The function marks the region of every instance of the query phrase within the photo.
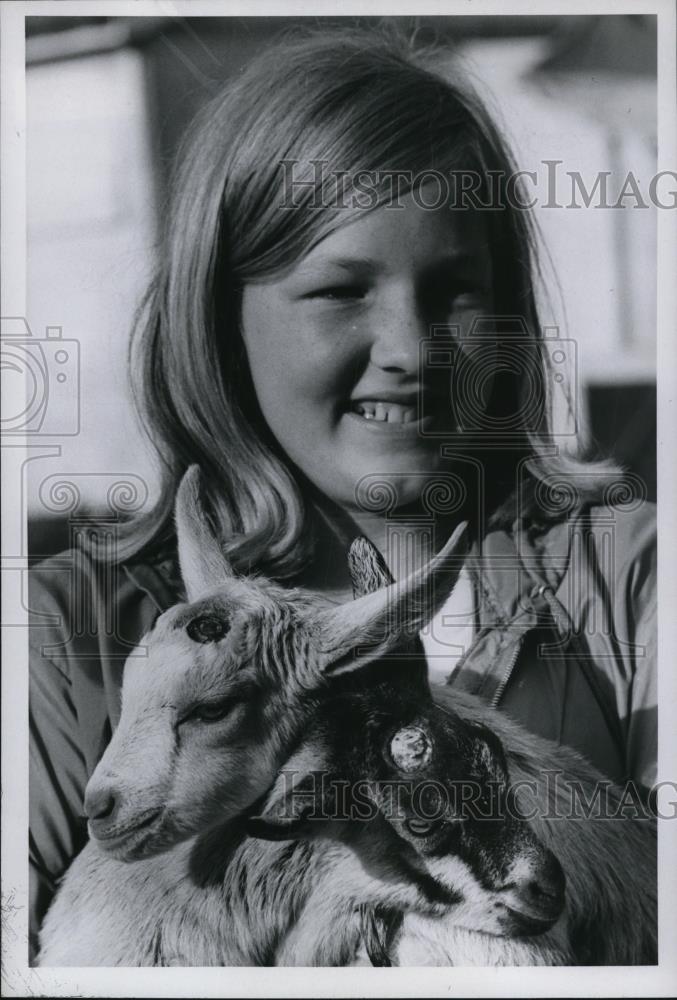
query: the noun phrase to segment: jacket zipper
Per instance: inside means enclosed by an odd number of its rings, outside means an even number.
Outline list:
[[[559,612],[552,591],[548,586],[542,584],[534,588],[531,594],[532,608],[538,614],[543,608],[548,608],[555,623],[559,625]],[[516,642],[514,650],[502,673],[501,679],[491,701],[491,707],[497,707],[514,669],[525,638],[523,633]],[[537,602],[541,604],[539,609]]]
[[[512,654],[502,670],[501,677],[490,702],[490,706],[494,708],[498,706],[513,672],[518,658],[521,651],[526,633],[524,633],[516,640]],[[465,662],[469,659],[480,640],[496,626],[489,626],[479,630],[469,647],[457,663],[454,671],[448,683],[453,684]],[[532,606],[533,610],[537,610],[534,604],[534,598],[540,598],[543,603],[553,611],[549,597],[550,588],[543,584],[539,584],[531,591]]]
[[[491,706],[496,708],[503,694],[516,664],[517,659],[523,643],[523,636],[520,636],[515,643],[514,649],[510,658],[506,664],[503,671],[498,685],[491,700]]]

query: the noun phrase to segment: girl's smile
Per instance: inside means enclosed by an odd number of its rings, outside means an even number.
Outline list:
[[[492,312],[490,256],[482,218],[477,213],[440,208],[430,212],[407,197],[401,210],[386,206],[363,215],[327,236],[282,276],[245,286],[242,305],[243,337],[258,402],[266,422],[288,456],[321,491],[346,508],[354,508],[360,480],[375,474],[396,486],[398,505],[413,502],[421,493],[427,479],[442,467],[439,435],[455,429],[449,389],[450,368],[429,368],[424,347],[433,325],[457,325],[461,341],[475,318]]]

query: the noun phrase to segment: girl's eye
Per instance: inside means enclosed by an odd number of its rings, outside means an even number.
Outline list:
[[[186,631],[190,639],[201,644],[220,641],[227,633],[229,628],[228,622],[223,619],[213,615],[204,615],[196,618],[189,622],[186,627]]]
[[[463,284],[451,282],[440,287],[431,294],[431,299],[437,302],[456,305],[476,298],[478,294],[477,290],[472,284],[468,283]]]
[[[347,300],[362,299],[366,294],[366,289],[360,286],[354,285],[338,285],[336,286],[331,286],[313,291],[306,297],[314,299]]]

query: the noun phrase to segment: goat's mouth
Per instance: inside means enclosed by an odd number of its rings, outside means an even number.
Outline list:
[[[122,860],[135,857],[142,853],[145,845],[150,837],[156,833],[162,821],[163,808],[154,808],[146,810],[126,823],[119,823],[106,827],[98,826],[90,821],[90,834],[100,848]]]
[[[559,914],[546,917],[537,916],[516,910],[511,907],[506,907],[506,915],[501,919],[503,933],[510,937],[528,937],[537,936],[546,932],[552,928],[559,918]]]

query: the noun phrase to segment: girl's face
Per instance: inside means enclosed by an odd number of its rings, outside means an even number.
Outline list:
[[[441,207],[432,211],[417,206],[410,194],[399,207],[383,206],[329,235],[281,277],[245,286],[242,310],[243,337],[258,401],[266,422],[288,456],[319,490],[346,509],[359,510],[356,492],[366,476],[393,485],[398,506],[416,501],[428,480],[446,464],[440,453],[444,432],[455,430],[450,394],[450,367],[429,366],[424,343],[434,324],[457,324],[466,335],[475,317],[492,313],[492,273],[484,222],[479,213]]]

